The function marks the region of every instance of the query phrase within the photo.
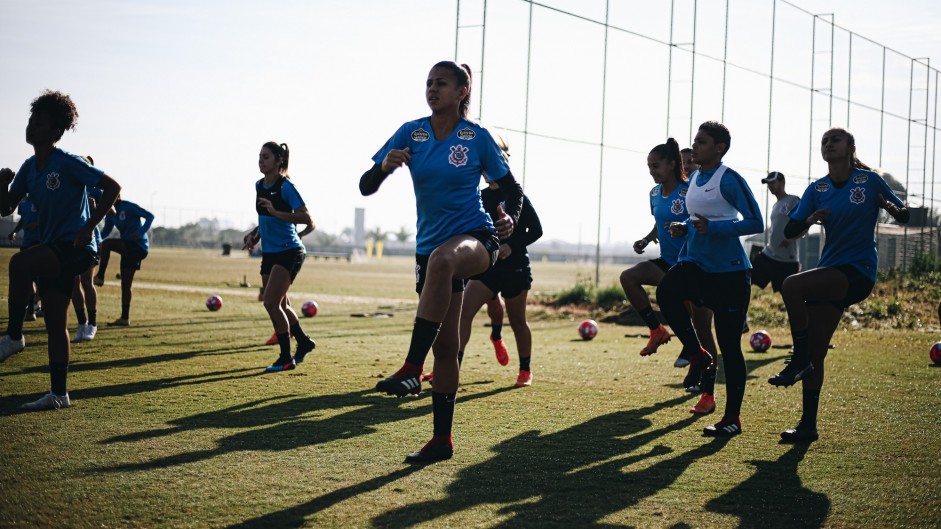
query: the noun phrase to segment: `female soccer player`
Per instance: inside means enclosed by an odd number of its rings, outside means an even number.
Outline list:
[[[75,278],[72,293],[72,304],[75,311],[78,325],[75,336],[72,337],[72,342],[92,341],[97,333],[97,291],[93,282],[94,264]],[[102,191],[98,187],[87,189],[89,207],[94,210],[102,195]],[[102,240],[97,226],[92,234],[100,248]],[[94,160],[89,154],[82,158],[90,165],[94,166]],[[113,207],[108,213],[110,215],[114,213]]]
[[[784,370],[769,379],[769,383],[778,386],[788,386],[803,380],[803,414],[796,427],[786,430],[780,435],[785,442],[812,442],[818,438],[817,417],[820,394],[824,378],[824,362],[832,336],[845,309],[867,298],[873,289],[877,274],[877,254],[874,239],[874,232],[880,209],[884,209],[899,222],[908,223],[910,213],[883,178],[857,159],[855,139],[852,134],[842,128],[833,128],[824,133],[821,144],[822,157],[828,163],[828,175],[812,183],[805,191],[784,230],[784,237],[793,238],[815,224],[822,224],[825,232],[825,242],[817,268],[793,275],[783,281],[782,295],[788,314],[794,347],[794,356]]]
[[[432,68],[427,79],[425,93],[431,116],[404,123],[373,157],[374,166],[360,177],[360,190],[363,195],[373,195],[389,174],[403,165],[409,166],[416,198],[417,213],[416,256],[416,290],[420,296],[409,351],[404,365],[394,375],[377,383],[377,390],[400,396],[420,392],[423,363],[430,349],[434,348],[433,393],[434,436],[422,449],[407,456],[406,462],[425,463],[449,458],[453,455],[452,428],[455,398],[459,380],[460,317],[465,279],[482,275],[496,262],[499,251],[499,238],[509,238],[522,208],[522,189],[513,177],[499,147],[486,129],[467,120],[471,88],[470,67],[443,60]],[[482,207],[478,185],[483,173],[499,182],[505,197],[505,211],[494,224]]]
[[[689,215],[686,208],[686,200],[689,184],[678,143],[671,137],[666,142],[653,148],[647,158],[648,169],[656,184],[649,193],[651,213],[655,220],[655,225],[647,235],[634,243],[633,250],[640,255],[651,242],[659,242],[661,257],[639,263],[621,273],[620,282],[629,301],[650,329],[650,337],[647,345],[639,351],[642,356],[654,354],[661,345],[669,341],[670,335],[656,317],[643,285],[657,286],[670,267],[676,264],[685,238],[671,238],[668,228],[670,223],[687,221]],[[688,304],[697,334],[708,351],[715,356],[715,344],[712,337],[712,315],[709,309]],[[690,361],[681,354],[674,363],[674,367],[686,367]]]
[[[745,389],[746,367],[740,341],[750,297],[749,261],[739,236],[763,232],[763,221],[758,205],[748,185],[740,175],[721,163],[730,146],[731,138],[728,129],[718,122],[708,121],[700,125],[692,146],[694,161],[701,166],[691,177],[685,202],[690,216],[686,222],[670,223],[671,237],[687,236],[676,265],[668,271],[656,290],[662,313],[683,345],[684,353],[690,360],[689,372],[683,384],[688,387],[701,379],[708,395],[715,367],[715,358],[701,346],[684,304],[686,300],[713,309],[718,346],[724,358],[727,395],[725,413],[721,421],[704,429],[706,436],[733,436],[741,433],[740,411]]]
[[[20,408],[27,411],[64,408],[71,405],[67,390],[67,377],[70,347],[67,323],[68,308],[75,276],[88,268],[96,260],[97,246],[93,236],[94,227],[102,220],[120,191],[120,185],[100,170],[89,165],[78,156],[70,154],[56,147],[64,132],[74,128],[79,113],[69,96],[60,92],[46,91],[31,103],[31,113],[26,130],[26,140],[34,149],[34,155],[25,161],[17,173],[5,168],[0,171],[0,215],[8,216],[27,193],[38,210],[39,244],[17,254],[11,258],[9,270],[9,319],[7,333],[0,341],[0,361],[24,348],[25,340],[22,334],[23,316],[30,298],[30,284],[36,276],[43,302],[45,323],[47,330],[51,391],[36,401],[24,405]],[[104,195],[93,212],[89,210],[85,187],[100,187]]]
[[[498,296],[502,294],[516,342],[520,365],[515,387],[531,386],[533,379],[531,367],[532,335],[526,317],[526,306],[527,296],[532,284],[532,274],[527,247],[542,236],[542,228],[537,214],[528,198],[524,194],[521,212],[512,235],[500,243],[499,257],[495,265],[481,277],[467,282],[461,311],[459,361],[471,337],[473,320],[483,304],[488,304],[488,315],[492,312],[490,302],[499,305]],[[499,183],[485,176],[488,187],[481,192],[481,199],[485,210],[494,218],[498,215],[498,206],[502,206],[504,197]],[[505,345],[500,350],[492,332],[491,339],[495,346],[498,362],[505,366],[509,361]],[[498,144],[508,157],[508,148],[502,138],[497,139]],[[502,312],[497,326],[492,327],[497,334],[502,326]],[[503,340],[497,335],[500,344]]]
[[[294,369],[317,345],[302,329],[296,313],[288,302],[287,295],[290,287],[302,267],[306,254],[306,249],[299,237],[296,224],[305,224],[312,229],[313,223],[304,201],[287,175],[289,163],[289,149],[287,145],[271,141],[264,144],[259,153],[259,170],[265,176],[255,183],[256,197],[256,210],[259,216],[258,226],[244,238],[246,247],[254,246],[260,239],[262,246],[262,261],[260,271],[264,285],[264,305],[272,322],[280,350],[279,358],[270,366],[266,368],[265,372],[280,372]],[[296,354],[292,357],[290,338],[292,334],[297,342]]]
[[[122,305],[121,317],[113,322],[109,323],[110,326],[130,326],[129,314],[132,295],[132,285],[136,271],[140,270],[141,262],[149,255],[149,239],[148,232],[155,216],[137,204],[125,200],[119,195],[114,205],[114,211],[106,217],[101,236],[103,240],[100,251],[100,265],[94,281],[95,286],[103,286],[111,251],[121,254],[120,271],[121,275]],[[116,226],[120,234],[120,239],[106,239]]]

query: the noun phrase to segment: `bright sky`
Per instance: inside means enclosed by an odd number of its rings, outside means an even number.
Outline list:
[[[371,166],[370,157],[403,122],[428,114],[423,89],[429,67],[439,60],[454,58],[456,2],[443,0],[184,1],[180,0],[0,0],[0,59],[4,77],[0,98],[0,165],[16,169],[33,152],[23,139],[29,104],[45,87],[70,93],[80,110],[79,126],[58,144],[67,151],[93,155],[98,165],[124,185],[124,197],[154,211],[158,224],[175,225],[203,216],[224,219],[244,229],[254,222],[253,193],[259,147],[268,139],[290,144],[291,174],[319,227],[334,234],[353,224],[354,207],[366,207],[366,227],[414,228],[414,197],[406,171],[396,172],[373,198],[358,195],[358,176]],[[576,139],[586,144],[530,137],[524,164],[522,135],[509,132],[514,173],[526,176],[525,187],[543,221],[547,238],[594,244],[598,214],[599,179],[601,124],[603,33],[600,26],[535,7],[528,129],[539,134]],[[646,195],[652,184],[644,162],[648,150],[672,134],[683,144],[689,141],[689,53],[675,50],[671,121],[666,122],[667,47],[619,31],[609,37],[605,140],[601,241],[636,241],[651,225]],[[727,163],[747,177],[764,209],[766,192],[758,181],[768,166],[790,175],[788,191],[800,195],[808,174],[823,176],[825,169],[812,147],[828,123],[827,97],[816,97],[815,130],[810,134],[807,90],[774,83],[770,162],[768,157],[768,79],[729,68],[725,118],[734,139]],[[484,73],[480,73],[479,29],[462,30],[459,60],[472,64],[483,98],[482,121],[493,128],[523,129],[525,104],[528,4],[519,0],[490,0]],[[837,24],[913,57],[933,57],[941,67],[941,9],[935,1],[793,0],[814,13],[836,13]],[[729,60],[767,73],[770,53],[770,1],[731,0]],[[809,85],[810,17],[779,1],[775,75]],[[879,107],[882,50],[855,39],[852,84],[845,59],[834,62],[834,91]],[[611,0],[611,22],[659,40],[669,41],[669,1]],[[697,58],[693,123],[721,118],[721,64]],[[721,58],[725,0],[698,0],[698,51]],[[879,164],[879,112],[853,110],[850,121],[864,162]],[[908,131],[903,121],[886,119],[882,164],[904,181]],[[909,62],[889,54],[886,108],[907,116]],[[604,1],[547,0],[541,3],[599,20],[604,18]],[[674,42],[691,42],[693,0],[677,0]],[[818,88],[829,84],[829,54],[815,55]],[[921,187],[923,150],[912,149],[912,188]],[[833,111],[833,124],[846,124],[846,103],[837,103]],[[829,30],[818,22],[818,49],[829,49]],[[915,113],[925,114],[925,91],[915,92]],[[464,1],[469,26],[480,3]],[[913,128],[913,145],[924,145],[923,129]],[[923,71],[914,83],[924,87]],[[847,46],[837,42],[838,56]]]

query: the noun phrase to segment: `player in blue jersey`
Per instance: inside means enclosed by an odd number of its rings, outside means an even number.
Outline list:
[[[700,167],[690,178],[686,204],[690,217],[686,222],[675,222],[670,225],[671,237],[687,237],[678,257],[678,263],[668,271],[657,288],[657,298],[664,316],[683,345],[683,354],[691,361],[684,386],[689,387],[701,381],[703,392],[702,400],[712,397],[717,358],[702,348],[683,301],[713,309],[718,346],[724,358],[727,398],[724,416],[719,422],[704,429],[704,436],[733,436],[741,433],[740,411],[744,395],[747,372],[740,340],[750,298],[750,264],[739,236],[763,232],[762,215],[749,186],[739,174],[721,162],[731,144],[731,135],[724,125],[713,120],[700,125],[692,146],[694,160]]]
[[[97,333],[97,291],[93,282],[94,264],[75,278],[72,294],[72,304],[76,314],[77,324],[76,334],[72,337],[72,343],[93,340]],[[89,207],[94,210],[103,193],[98,187],[87,189]],[[93,235],[100,248],[102,238],[96,225]],[[94,160],[89,154],[82,157],[90,165],[94,165]],[[114,214],[112,208],[108,214]]]
[[[31,281],[36,279],[43,302],[45,325],[47,330],[51,391],[36,401],[24,405],[20,408],[26,411],[64,408],[71,405],[67,390],[67,378],[70,347],[67,325],[68,308],[75,276],[85,270],[97,260],[97,244],[93,237],[94,228],[103,218],[120,191],[120,185],[100,170],[91,166],[80,157],[66,152],[55,146],[65,131],[73,128],[79,115],[70,97],[60,92],[46,91],[31,103],[31,113],[26,130],[26,141],[33,147],[35,155],[26,160],[16,174],[8,168],[0,169],[0,215],[9,215],[27,193],[38,211],[39,244],[17,254],[11,258],[9,269],[8,326],[6,334],[0,341],[0,361],[23,349],[25,342],[22,333],[23,316],[30,299]],[[103,196],[93,211],[89,209],[86,190],[89,186],[102,188]]]
[[[516,342],[520,365],[515,387],[531,386],[533,379],[531,364],[532,342],[531,330],[526,319],[527,296],[532,284],[532,274],[527,247],[541,237],[543,232],[538,216],[529,199],[524,195],[520,214],[512,235],[501,242],[498,259],[494,266],[482,276],[467,282],[461,312],[460,329],[459,364],[462,359],[464,350],[470,339],[474,317],[484,304],[488,305],[488,314],[493,322],[495,309],[490,308],[491,303],[499,306],[499,295],[503,297]],[[504,195],[499,183],[484,175],[488,186],[481,191],[481,200],[486,211],[494,218],[498,218],[498,206],[503,207]],[[496,347],[497,342],[492,333],[490,338],[495,347],[498,362],[505,366],[509,361],[507,349]],[[509,156],[508,147],[505,141],[497,135],[496,141],[505,154]],[[496,325],[502,326],[502,312]]]
[[[806,189],[784,230],[784,237],[793,238],[815,224],[822,224],[825,234],[825,242],[817,267],[788,277],[783,283],[782,295],[788,314],[794,347],[793,359],[783,370],[768,381],[775,386],[789,386],[803,380],[803,414],[797,426],[784,431],[781,436],[785,442],[809,442],[817,439],[817,412],[824,375],[824,362],[832,336],[846,308],[867,298],[875,285],[878,263],[874,233],[880,209],[884,209],[899,222],[908,223],[910,213],[882,177],[857,159],[855,138],[845,129],[833,128],[824,133],[821,144],[822,155],[828,166],[828,175],[814,182]]]
[[[118,253],[121,257],[120,267],[121,281],[121,317],[107,325],[112,326],[130,326],[130,310],[133,280],[136,273],[141,268],[141,262],[149,255],[149,239],[148,232],[154,220],[153,214],[135,203],[125,200],[119,195],[114,205],[114,212],[106,216],[104,227],[101,233],[102,241],[100,252],[100,264],[93,284],[103,286],[111,252]],[[107,239],[114,228],[118,229],[120,238]]]
[[[670,267],[676,264],[680,250],[685,239],[671,237],[668,228],[671,222],[681,222],[688,219],[685,200],[688,189],[688,180],[678,143],[672,138],[668,138],[667,143],[653,147],[647,158],[648,169],[656,184],[649,193],[650,208],[656,224],[647,235],[633,244],[635,253],[642,254],[651,242],[659,242],[661,257],[639,263],[621,272],[620,282],[629,301],[650,329],[650,337],[647,344],[640,352],[640,356],[655,354],[659,346],[670,341],[670,334],[659,321],[653,310],[650,300],[643,288],[644,285],[657,286]],[[715,356],[715,345],[712,335],[712,315],[709,309],[688,304],[697,334],[708,351]],[[690,362],[682,354],[674,363],[674,367],[686,367]],[[700,389],[696,383],[695,390]]]
[[[420,451],[407,455],[406,462],[424,463],[450,458],[453,453],[452,431],[455,397],[459,381],[460,318],[465,279],[478,277],[492,267],[498,258],[499,238],[510,237],[522,206],[522,189],[512,175],[499,147],[486,129],[467,119],[471,88],[470,67],[444,60],[433,67],[427,77],[425,93],[431,116],[404,123],[373,157],[374,166],[360,177],[360,190],[363,195],[374,194],[388,175],[401,166],[408,165],[416,197],[417,217],[416,250],[416,290],[420,296],[408,354],[402,369],[377,384],[377,390],[400,396],[420,392],[423,362],[433,347],[434,356],[432,404],[434,419],[434,436]],[[483,173],[498,182],[504,193],[506,208],[494,223],[482,207],[478,185]]]
[[[8,235],[8,239],[12,242],[16,241],[16,233],[22,229],[24,233],[20,242],[20,251],[24,250],[38,244],[37,213],[35,206],[27,196],[22,200],[17,208],[17,213],[20,217],[12,230]],[[35,321],[38,315],[42,315],[36,292],[31,282],[31,300],[27,307],[26,313],[24,317],[24,321]]]
[[[256,201],[256,211],[259,215],[258,226],[245,237],[245,247],[251,247],[262,241],[262,261],[260,271],[264,286],[264,305],[272,322],[279,347],[279,356],[275,362],[266,368],[265,372],[280,372],[294,369],[317,345],[302,329],[296,313],[288,302],[288,290],[302,267],[306,254],[306,249],[299,236],[296,224],[306,224],[311,231],[314,225],[306,205],[288,175],[289,149],[286,144],[271,141],[264,144],[259,153],[259,170],[265,176],[255,183]],[[290,339],[292,335],[297,342],[296,354],[292,356]]]

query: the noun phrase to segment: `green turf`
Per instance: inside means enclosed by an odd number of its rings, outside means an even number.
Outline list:
[[[371,391],[377,379],[398,367],[407,347],[415,302],[412,260],[403,258],[367,263],[308,261],[295,286],[295,304],[309,297],[320,302],[320,315],[302,321],[319,346],[296,371],[261,376],[260,369],[276,357],[273,348],[260,345],[272,332],[255,288],[238,287],[243,278],[256,285],[259,260],[157,249],[144,263],[134,301],[131,328],[101,328],[95,341],[74,346],[69,382],[73,408],[55,412],[7,414],[17,406],[49,390],[42,322],[26,323],[27,348],[0,366],[0,527],[589,527],[941,527],[939,412],[941,405],[941,368],[929,367],[928,346],[939,339],[938,330],[841,330],[834,336],[821,408],[821,440],[807,447],[780,446],[777,434],[799,418],[800,388],[774,389],[764,381],[781,367],[786,349],[746,354],[750,372],[743,414],[745,433],[725,443],[701,437],[701,428],[718,418],[695,419],[687,411],[694,399],[680,390],[681,371],[671,366],[680,345],[674,340],[653,357],[638,357],[643,329],[602,323],[597,339],[584,343],[575,334],[579,315],[534,308],[534,386],[515,390],[516,361],[503,368],[494,360],[480,313],[464,365],[455,423],[455,458],[420,469],[402,464],[404,454],[420,447],[431,434],[430,394],[397,400]],[[535,263],[535,291],[550,292],[568,288],[594,267]],[[118,316],[119,292],[112,272],[100,295],[99,320],[104,323]],[[223,293],[225,308],[212,314],[202,305],[209,292]],[[778,345],[788,341],[784,328],[768,328]],[[351,313],[393,313],[393,318],[350,317]],[[615,282],[619,267],[603,267],[603,277]],[[10,251],[0,253],[4,273]],[[0,291],[6,292],[6,273],[1,274]],[[513,352],[512,332],[504,333]]]

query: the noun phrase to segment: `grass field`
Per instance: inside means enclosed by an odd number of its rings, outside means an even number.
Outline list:
[[[262,376],[260,369],[276,358],[275,349],[261,345],[272,329],[254,288],[239,287],[244,278],[257,285],[259,260],[157,248],[138,273],[131,328],[108,328],[103,324],[119,316],[119,288],[112,275],[99,293],[99,334],[95,341],[74,346],[69,380],[72,409],[15,415],[13,409],[49,390],[42,322],[26,323],[27,349],[0,365],[0,527],[540,527],[762,527],[941,527],[941,439],[941,369],[929,367],[928,347],[940,338],[938,330],[840,330],[834,337],[821,404],[820,441],[809,446],[779,445],[778,433],[799,419],[800,390],[769,387],[765,379],[780,369],[787,349],[745,354],[750,371],[743,413],[744,434],[726,442],[702,437],[701,429],[719,417],[695,418],[686,411],[696,400],[680,390],[681,371],[671,366],[680,345],[674,340],[653,357],[640,358],[642,328],[602,324],[598,338],[586,343],[576,337],[576,316],[541,311],[533,322],[535,385],[515,390],[516,361],[503,368],[494,360],[481,312],[466,355],[455,421],[455,458],[423,468],[402,464],[404,455],[425,443],[431,431],[431,396],[397,399],[372,392],[376,380],[399,367],[407,347],[415,304],[412,260],[403,258],[364,263],[308,261],[295,284],[295,301],[317,299],[321,314],[302,322],[319,346],[295,372]],[[594,270],[592,266],[535,263],[535,291],[560,291]],[[220,293],[226,302],[221,312],[209,313],[203,303],[209,293]],[[0,290],[5,296],[10,250],[0,251]],[[778,343],[789,341],[784,328],[768,329]],[[619,269],[605,266],[601,273],[613,283]],[[375,312],[392,313],[392,318],[350,317]],[[721,375],[718,402],[725,405]]]

